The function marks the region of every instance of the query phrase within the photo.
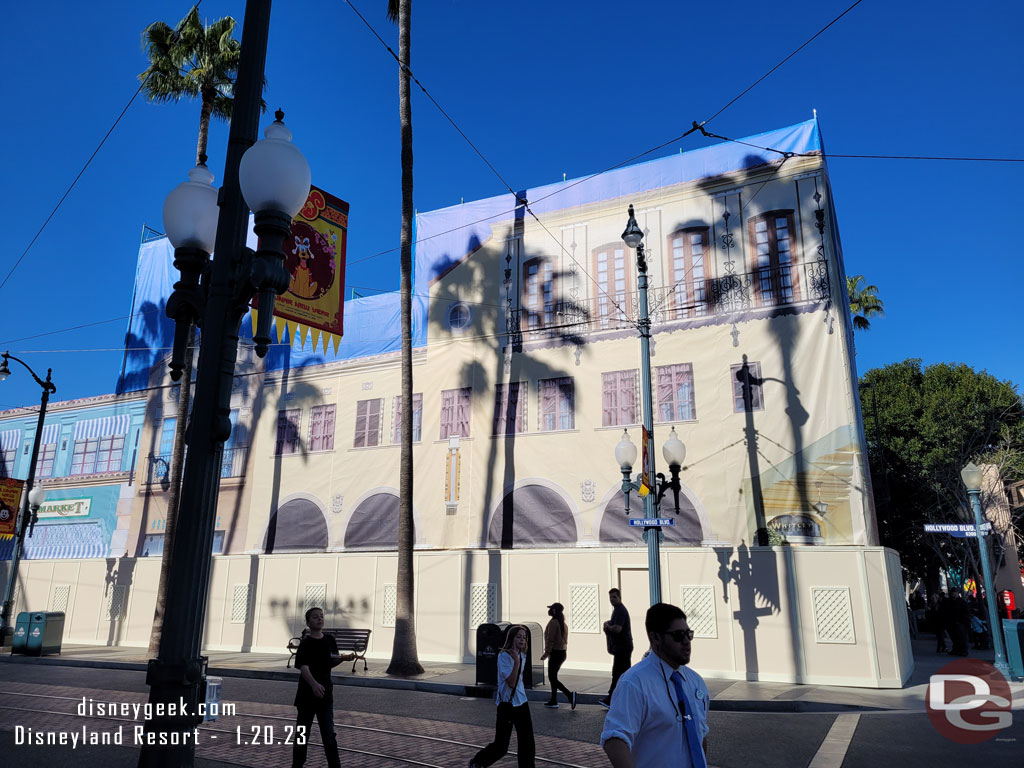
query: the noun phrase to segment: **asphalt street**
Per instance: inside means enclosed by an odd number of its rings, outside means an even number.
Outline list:
[[[711,711],[710,764],[724,768],[806,768],[876,768],[886,766],[933,768],[943,765],[1019,766],[1024,738],[1024,718],[1019,713],[1015,722],[987,743],[967,746],[955,744],[937,733],[923,712],[791,713]],[[431,693],[345,686],[336,688],[336,716],[343,766],[460,766],[491,737],[495,707],[490,700]],[[138,750],[129,746],[16,746],[15,726],[51,731],[80,729],[84,720],[73,712],[83,695],[102,701],[145,701],[148,691],[142,672],[68,667],[3,664],[0,673],[0,764],[15,766],[76,765],[112,768],[136,765]],[[290,761],[290,747],[284,744],[254,744],[247,737],[251,730],[273,728],[279,742],[293,715],[294,682],[225,677],[221,701],[237,704],[238,715],[204,725],[196,765],[205,768],[230,765],[283,766]],[[599,706],[581,705],[573,712],[565,705],[554,711],[533,703],[531,709],[538,740],[538,765],[607,766],[598,743],[605,712]],[[314,733],[307,766],[325,765],[318,735]],[[114,722],[89,722],[89,728],[114,728]],[[499,765],[515,765],[514,757],[506,757]]]

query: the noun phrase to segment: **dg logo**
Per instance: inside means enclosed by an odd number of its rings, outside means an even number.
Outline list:
[[[964,659],[954,661],[942,667],[938,673],[930,677],[926,700],[928,714],[933,726],[945,737],[959,744],[976,744],[989,740],[1012,723],[1011,700],[1012,696],[1009,684],[1003,675],[989,663],[974,659]]]

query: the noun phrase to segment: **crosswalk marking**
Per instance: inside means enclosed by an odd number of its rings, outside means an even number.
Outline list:
[[[842,714],[837,716],[833,724],[814,757],[809,764],[809,768],[841,768],[842,765],[860,718],[860,714]]]

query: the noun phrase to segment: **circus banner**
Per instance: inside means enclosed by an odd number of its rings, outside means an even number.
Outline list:
[[[274,311],[279,337],[291,330],[303,346],[308,335],[312,334],[312,345],[315,350],[322,338],[325,353],[330,342],[337,350],[343,331],[344,274],[349,204],[313,186],[304,206],[293,219],[291,232],[284,242],[285,268],[292,277],[285,293],[277,298]],[[253,313],[255,326],[257,312],[254,303]]]
[[[2,478],[0,482],[0,538],[6,538],[11,536],[15,533],[17,517],[21,506],[21,498],[24,487],[24,481],[12,478]]]

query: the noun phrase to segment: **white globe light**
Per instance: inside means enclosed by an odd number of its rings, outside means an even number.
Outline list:
[[[669,437],[663,445],[663,454],[666,461],[670,467],[681,467],[686,457],[686,449],[684,444],[678,437],[673,426]]]
[[[309,165],[302,153],[291,141],[292,134],[282,121],[283,112],[277,111],[277,120],[265,129],[264,138],[248,149],[243,156],[239,168],[239,181],[246,204],[255,213],[267,211],[280,211],[293,218],[305,203],[310,190],[311,176]]]
[[[217,203],[217,189],[212,186],[214,176],[205,165],[199,165],[187,172],[190,180],[179,185],[167,196],[163,208],[163,222],[165,232],[173,247],[197,247],[211,254],[214,248],[219,211]]]
[[[982,483],[983,474],[983,470],[971,462],[961,470],[961,476],[962,480],[968,491],[980,491]]]
[[[631,470],[636,461],[637,455],[637,447],[630,439],[627,431],[624,430],[624,435],[615,448],[615,457],[620,466],[621,470],[625,472]]]
[[[35,485],[30,491],[28,495],[29,507],[33,509],[40,507],[45,501],[47,493],[45,488],[39,485]]]

